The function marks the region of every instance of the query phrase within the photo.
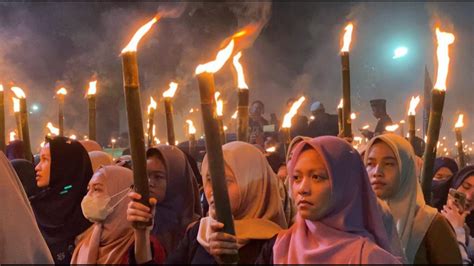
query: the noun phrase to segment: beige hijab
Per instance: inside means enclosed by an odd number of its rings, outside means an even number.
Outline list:
[[[92,151],[88,153],[92,164],[92,168],[93,172],[95,172],[102,166],[110,165],[113,164],[112,158],[110,155],[103,151]]]
[[[1,197],[0,218],[0,264],[53,264],[54,262],[45,240],[44,240],[38,227],[32,209],[22,186],[14,170],[8,161],[3,152],[0,152],[0,193]]]
[[[263,154],[254,146],[245,142],[234,141],[223,146],[224,159],[225,163],[232,171],[236,179],[240,192],[240,201],[236,210],[233,214],[234,218],[234,224],[239,246],[243,246],[252,239],[268,239],[272,237],[282,229],[286,229],[287,225],[282,204],[279,196],[278,179],[272,170]],[[212,218],[207,217],[201,219],[197,241],[207,250],[209,250],[210,222]],[[208,161],[207,156],[203,159],[202,169],[202,173],[204,185],[209,181],[205,178],[208,174]]]
[[[81,238],[75,249],[72,257],[71,264],[118,264],[123,263],[122,259],[134,242],[134,234],[132,226],[126,219],[126,214],[127,206],[130,201],[128,197],[126,196],[128,192],[123,190],[131,187],[133,183],[133,175],[132,171],[126,168],[118,166],[106,166],[98,170],[95,175],[103,175],[105,178],[105,185],[110,196],[114,195],[122,191],[122,193],[112,198],[110,202],[110,206],[114,205],[124,196],[126,197],[115,207],[113,211],[102,224],[97,222]]]
[[[400,185],[397,193],[393,198],[386,200],[394,219],[400,240],[408,262],[413,264],[415,256],[422,241],[438,210],[425,204],[422,191],[417,177],[416,162],[414,151],[409,142],[403,138],[391,133],[377,136],[372,139],[367,146],[367,150],[364,160],[366,163],[370,152],[370,149],[376,141],[381,141],[387,144],[393,151],[397,159],[400,169]]]

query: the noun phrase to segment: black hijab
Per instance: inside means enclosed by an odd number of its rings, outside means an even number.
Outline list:
[[[93,174],[91,163],[87,152],[83,146],[77,141],[62,137],[56,137],[48,140],[51,154],[50,183],[48,189],[45,193],[35,199],[31,202],[39,227],[48,245],[49,246],[73,239],[87,229],[91,224],[83,215],[81,207],[82,198],[86,195],[88,183]]]
[[[13,159],[11,163],[20,180],[27,195],[30,200],[34,199],[34,196],[40,192],[40,188],[37,187],[36,180],[35,166],[29,161],[24,159]]]
[[[437,180],[432,180],[432,190],[433,196],[431,206],[437,208],[440,212],[446,203],[449,190],[452,180],[452,176],[450,179],[441,181]],[[439,157],[435,159],[434,168],[434,172],[433,170],[434,176],[438,171],[438,170],[444,167],[448,168],[453,174],[454,177],[459,170],[456,162],[452,159],[447,157]]]
[[[202,216],[202,212],[199,200],[199,196],[198,187],[194,173],[186,156],[180,149],[174,146],[164,145],[158,145],[158,146],[147,150],[147,159],[154,153],[159,153],[163,159],[167,175],[167,183],[165,197],[163,201],[157,203],[155,213],[154,227],[151,232],[152,235],[156,236],[165,249],[167,254],[170,254],[177,246],[179,242],[184,236],[187,228],[192,222],[196,221]]]
[[[452,185],[451,187],[456,189],[459,188],[464,181],[466,179],[470,176],[474,176],[474,165],[470,165],[463,168],[454,176],[452,181]],[[465,222],[469,228],[471,237],[474,237],[474,212],[471,212],[466,218]]]

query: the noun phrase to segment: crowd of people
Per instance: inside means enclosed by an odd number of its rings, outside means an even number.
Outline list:
[[[339,133],[337,115],[328,114],[321,102],[311,104],[312,121],[298,113],[293,119],[291,142],[283,153],[265,151],[268,146],[282,143],[275,115],[269,121],[264,118],[264,104],[258,100],[250,105],[249,142],[231,141],[222,146],[225,165],[225,176],[232,215],[234,220],[235,235],[223,233],[224,224],[217,220],[208,158],[190,155],[188,150],[170,145],[149,146],[146,152],[150,197],[149,205],[140,203],[141,196],[133,188],[133,158],[126,154],[115,160],[94,141],[79,141],[60,136],[46,138],[46,143],[33,162],[20,158],[22,153],[13,152],[21,141],[9,144],[6,155],[0,152],[0,193],[2,201],[0,224],[0,263],[121,264],[202,264],[225,263],[227,258],[237,256],[241,264],[295,264],[312,263],[399,264],[404,263],[469,264],[474,261],[473,229],[474,225],[474,165],[459,169],[455,160],[446,157],[436,158],[432,188],[432,201],[428,204],[424,199],[420,184],[421,160],[410,143],[405,138],[383,130],[383,124],[390,120],[383,99],[370,102],[380,124],[374,132],[363,132],[370,140],[363,149],[356,150],[347,138],[338,137]],[[146,227],[133,226],[138,222],[149,223]]]

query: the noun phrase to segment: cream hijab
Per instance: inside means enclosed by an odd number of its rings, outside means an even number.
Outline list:
[[[1,197],[0,218],[0,264],[53,264],[54,262],[47,245],[41,234],[36,222],[32,209],[22,186],[14,170],[8,161],[3,152],[0,152],[0,193]]]
[[[104,182],[110,196],[118,194],[110,202],[111,206],[115,205],[118,201],[122,199],[105,220],[101,223],[96,222],[91,228],[84,233],[75,249],[71,260],[71,264],[120,264],[125,255],[134,242],[134,232],[131,225],[126,218],[126,212],[128,204],[130,200],[127,196],[126,188],[130,188],[133,183],[133,175],[132,171],[126,168],[118,166],[106,166],[99,169],[95,175],[103,175],[105,182]]]
[[[417,179],[416,160],[413,149],[408,141],[397,135],[390,133],[374,137],[368,144],[364,159],[366,164],[371,148],[377,140],[386,143],[392,150],[398,162],[400,169],[400,185],[395,196],[385,201],[389,207],[394,219],[400,240],[407,259],[409,263],[413,263],[417,252],[422,241],[437,213],[436,209],[426,205],[418,178]]]
[[[103,151],[90,151],[92,152],[88,152],[91,161],[92,167],[94,174],[101,166],[112,165],[113,163],[112,157],[110,155]]]
[[[240,201],[236,210],[233,214],[234,218],[234,224],[239,247],[242,247],[252,239],[270,239],[282,229],[286,229],[287,225],[281,200],[279,195],[278,180],[262,153],[257,148],[250,144],[237,141],[225,144],[222,148],[224,155],[225,164],[231,169],[236,179],[240,192]],[[210,221],[212,217],[201,218],[197,241],[209,252]],[[208,161],[207,156],[203,159],[202,172],[204,187],[208,181],[206,177],[208,174]]]

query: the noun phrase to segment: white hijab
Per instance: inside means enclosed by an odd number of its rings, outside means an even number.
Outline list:
[[[263,154],[255,146],[243,142],[235,141],[222,146],[225,164],[232,170],[237,182],[240,192],[240,201],[237,210],[233,213],[234,219],[234,225],[239,246],[240,247],[246,244],[250,239],[269,239],[275,235],[281,230],[288,228],[279,194],[278,179],[272,170]],[[201,218],[199,231],[197,239],[200,244],[207,250],[209,249],[210,223],[211,217]],[[206,156],[203,161],[202,168],[203,183],[208,182],[206,177],[208,173],[208,161]]]
[[[41,234],[36,222],[34,214],[22,185],[18,178],[16,173],[3,152],[0,152],[0,193],[1,197],[0,218],[0,264],[53,264],[54,262],[47,245]]]
[[[398,162],[400,174],[400,179],[398,191],[395,196],[387,200],[385,200],[389,207],[394,219],[404,252],[409,263],[414,263],[415,256],[424,237],[437,213],[436,209],[426,205],[417,175],[415,154],[412,147],[408,141],[401,137],[395,134],[390,133],[380,135],[372,139],[367,146],[364,161],[367,162],[370,150],[376,141],[381,141],[387,144],[392,150]]]

